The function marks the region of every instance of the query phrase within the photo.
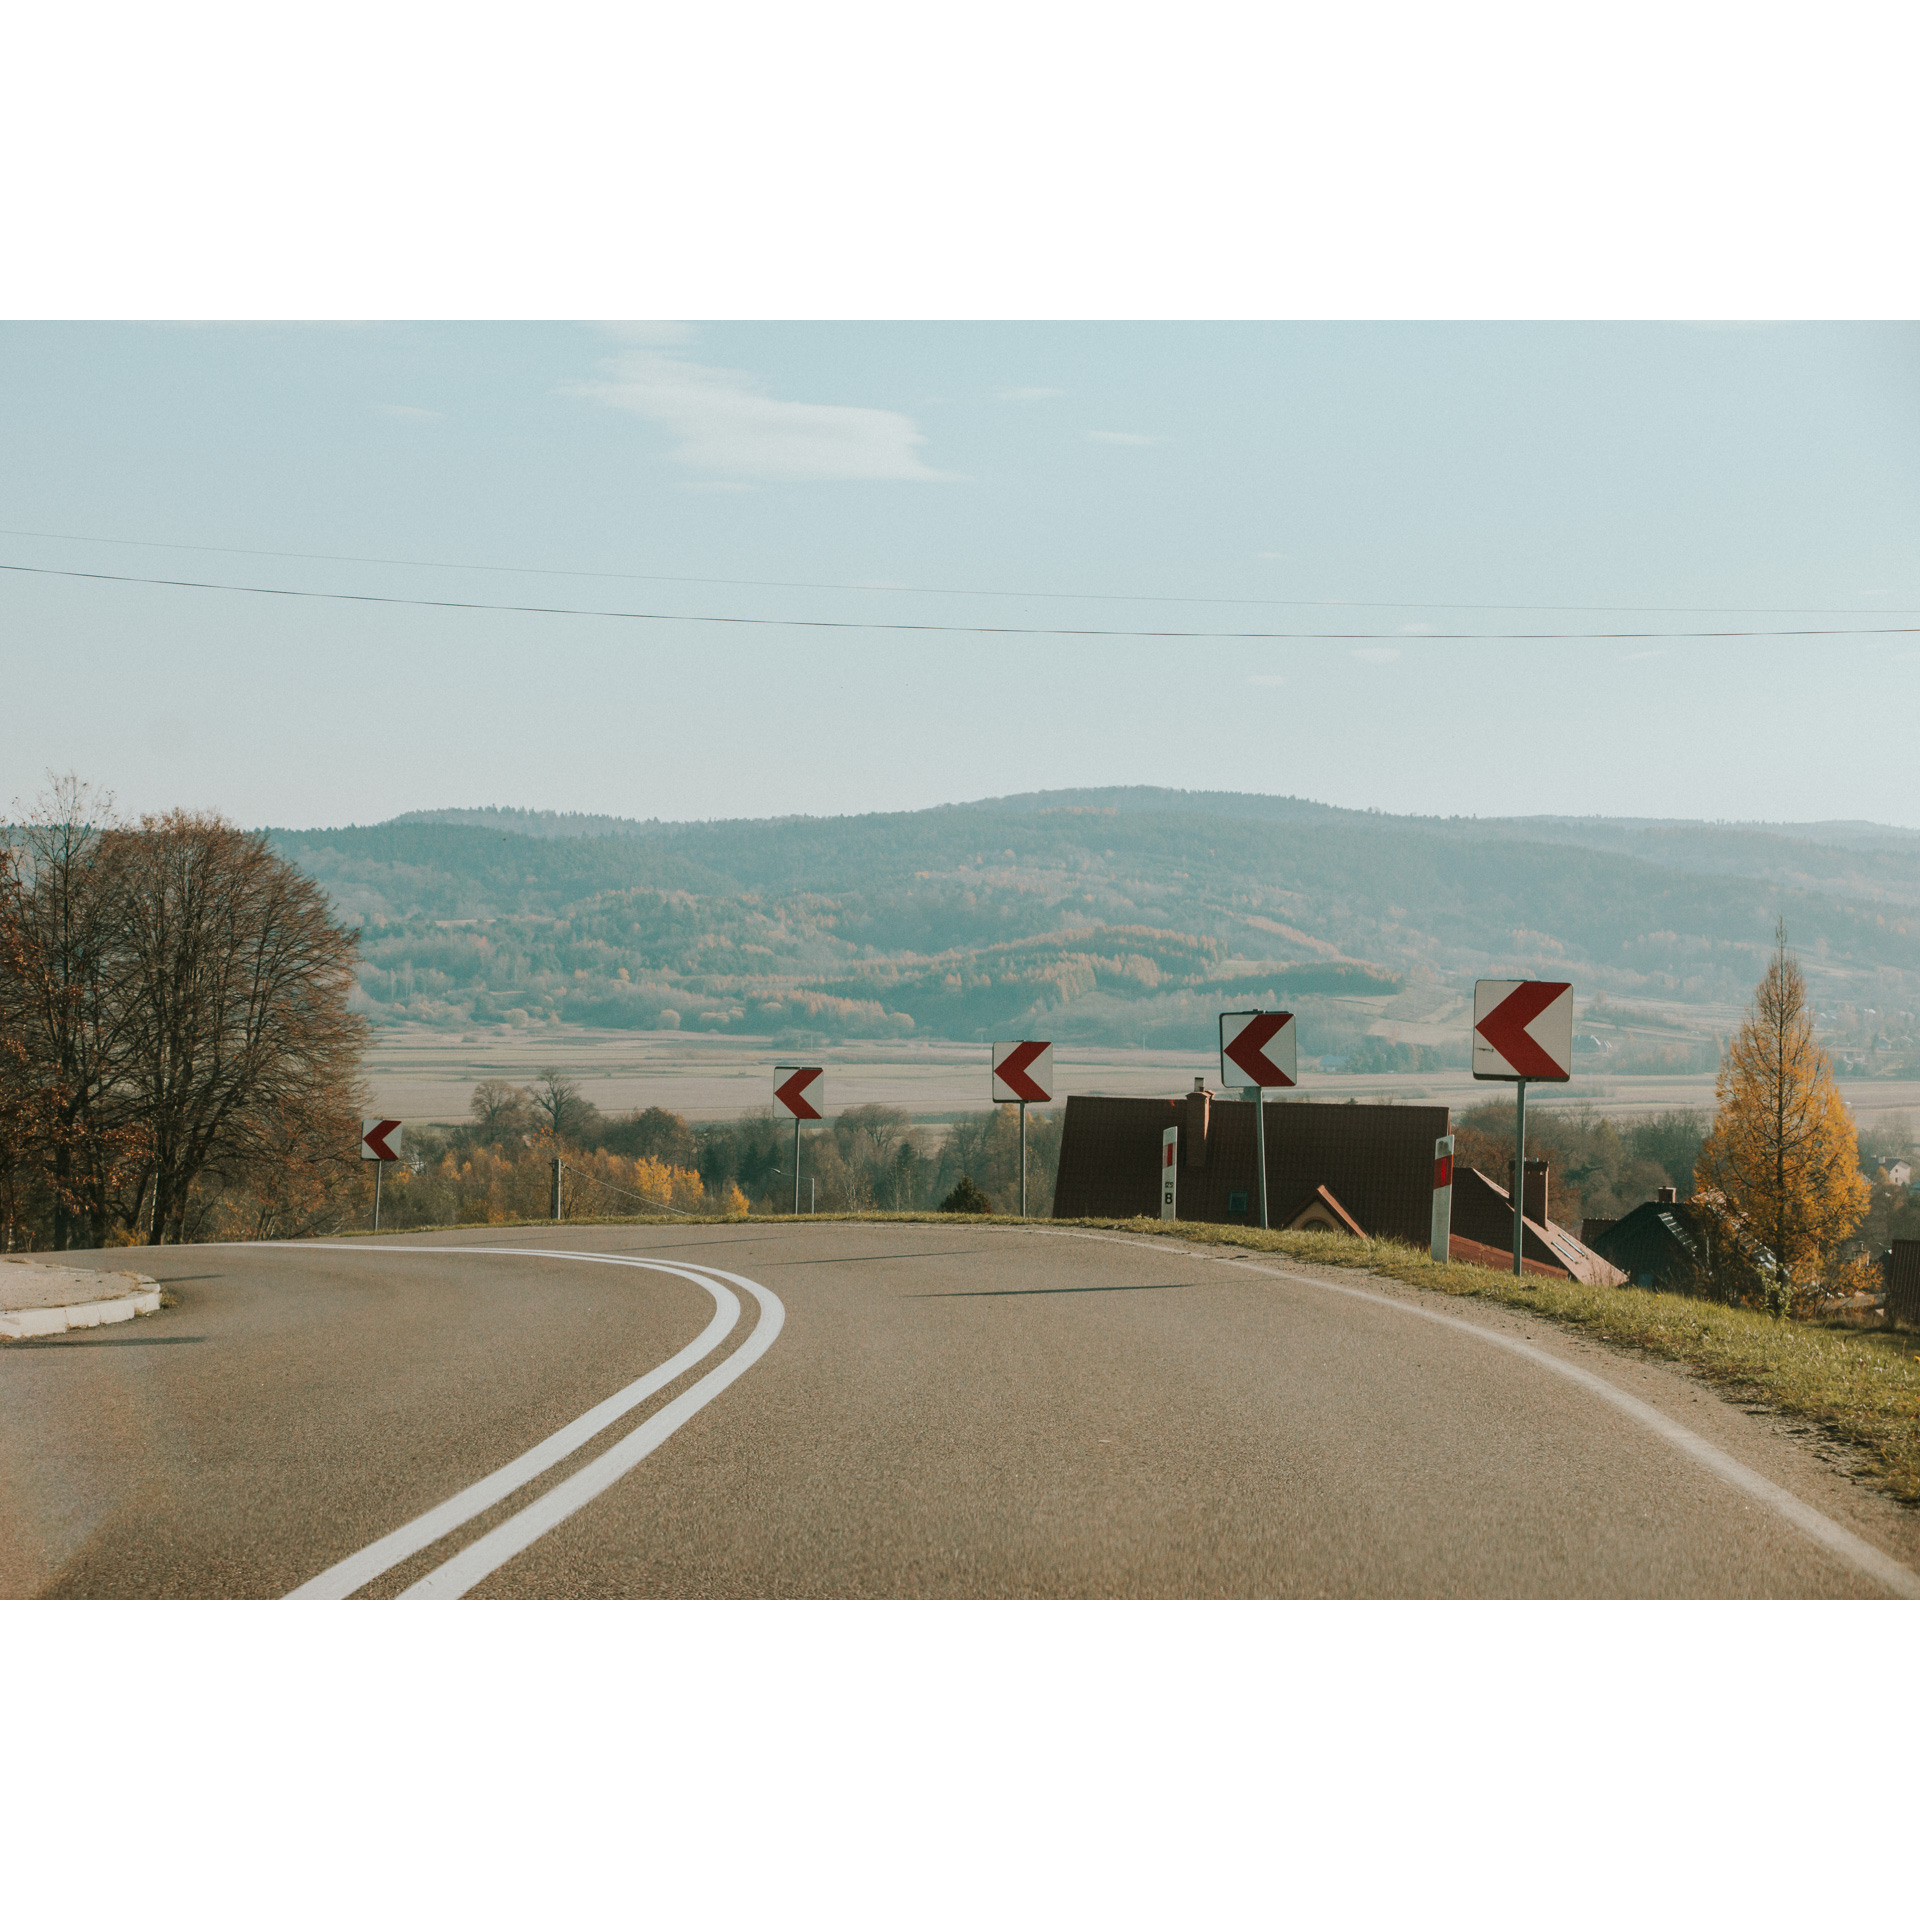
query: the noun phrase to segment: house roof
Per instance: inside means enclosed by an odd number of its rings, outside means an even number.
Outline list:
[[[1595,1241],[1596,1251],[1631,1274],[1656,1274],[1703,1265],[1712,1253],[1707,1231],[1708,1215],[1736,1241],[1745,1257],[1762,1271],[1772,1270],[1772,1257],[1755,1240],[1742,1218],[1719,1205],[1710,1209],[1705,1201],[1655,1201],[1644,1202],[1619,1220]]]
[[[1452,1207],[1452,1229],[1465,1238],[1493,1247],[1507,1245],[1510,1265],[1514,1213],[1509,1190],[1479,1170],[1456,1165]],[[1537,1221],[1523,1214],[1522,1259],[1535,1259],[1585,1284],[1612,1288],[1626,1283],[1630,1275],[1557,1223]]]
[[[1324,1228],[1346,1232],[1360,1239],[1369,1238],[1323,1182],[1304,1208],[1288,1222],[1289,1229]]]

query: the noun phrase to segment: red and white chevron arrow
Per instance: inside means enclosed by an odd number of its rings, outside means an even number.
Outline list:
[[[1476,982],[1473,1025],[1472,1070],[1475,1079],[1566,1081],[1571,1078],[1573,1030],[1572,983],[1528,980],[1481,980]]]
[[[1297,1083],[1297,1027],[1291,1012],[1254,1011],[1223,1013],[1219,1016],[1221,1079],[1223,1087],[1290,1087]]]
[[[1051,1041],[994,1042],[992,1057],[991,1098],[997,1102],[1045,1103],[1051,1101],[1053,1051]]]
[[[773,1097],[798,1119],[822,1119],[824,1098],[823,1068],[804,1068],[793,1070],[781,1068],[776,1072],[787,1076],[776,1084]]]
[[[389,1162],[398,1161],[402,1122],[395,1120],[369,1118],[363,1120],[360,1144],[360,1155],[363,1159]]]

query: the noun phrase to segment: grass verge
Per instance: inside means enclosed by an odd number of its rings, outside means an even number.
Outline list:
[[[1609,1344],[1675,1361],[1728,1396],[1804,1419],[1859,1450],[1862,1472],[1906,1503],[1920,1503],[1920,1335],[1902,1331],[1819,1326],[1639,1288],[1600,1289],[1542,1276],[1518,1277],[1462,1263],[1435,1264],[1424,1250],[1385,1240],[1359,1242],[1323,1233],[1295,1233],[1146,1219],[1026,1222],[1012,1217],[920,1213],[801,1215],[799,1224],[931,1224],[988,1228],[1043,1224],[1242,1248],[1323,1266],[1373,1273],[1438,1293],[1487,1299],[1575,1327]],[[565,1225],[792,1226],[795,1217],[762,1215],[646,1221],[627,1215],[566,1220]],[[537,1219],[502,1224],[541,1228],[554,1223]]]

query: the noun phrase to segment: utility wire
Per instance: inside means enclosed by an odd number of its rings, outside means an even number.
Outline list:
[[[0,572],[292,599],[576,618],[815,630],[974,635],[1004,637],[1098,637],[1200,640],[1292,640],[1420,642],[1442,640],[1660,640],[1780,637],[1865,637],[1920,634],[1920,626],[1777,629],[1652,630],[1408,634],[1402,631],[1113,629],[1084,627],[979,625],[943,622],[886,622],[586,608],[518,603],[489,603],[214,582],[0,563]]]
[[[564,1156],[559,1156],[563,1167],[567,1173],[611,1192],[622,1194],[681,1218],[696,1218],[697,1216],[655,1200],[637,1190],[603,1181],[571,1162],[565,1160]]]
[[[1356,608],[1418,611],[1832,615],[1908,612],[1907,608],[1872,609],[1816,607],[1703,607],[1623,603],[1466,603],[1228,596],[1089,593],[1052,590],[944,588],[878,583],[762,580],[418,559],[128,539],[0,528],[0,536],[83,544],[108,544],[156,550],[312,560],[347,564],[567,578],[623,580],[654,584],[695,584],[745,588],[966,598],[1090,601],[1145,604]]]

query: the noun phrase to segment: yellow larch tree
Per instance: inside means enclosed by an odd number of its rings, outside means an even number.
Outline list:
[[[1716,1121],[1696,1164],[1697,1187],[1720,1192],[1775,1261],[1781,1280],[1799,1286],[1812,1282],[1867,1209],[1871,1188],[1859,1171],[1856,1129],[1834,1084],[1829,1057],[1817,1041],[1803,973],[1788,952],[1784,922],[1776,928],[1776,949],[1748,1016],[1729,1048],[1718,1076]]]

